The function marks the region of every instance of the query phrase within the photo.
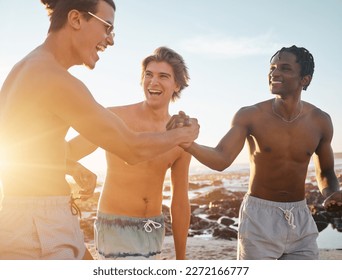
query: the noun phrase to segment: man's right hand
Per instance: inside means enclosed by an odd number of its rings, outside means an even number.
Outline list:
[[[192,141],[181,143],[179,146],[186,150],[188,148],[192,145],[193,141],[195,141],[197,138],[199,134],[199,129],[200,127],[196,118],[191,118],[182,111],[180,111],[178,115],[173,115],[169,121],[166,126],[166,129],[169,130],[177,128],[190,129],[193,137]]]
[[[189,120],[191,120],[188,115],[187,115],[182,111],[178,111],[180,112],[176,115],[173,115],[170,119],[166,126],[166,129],[169,130],[176,128],[182,127],[185,126],[189,126],[191,121]]]

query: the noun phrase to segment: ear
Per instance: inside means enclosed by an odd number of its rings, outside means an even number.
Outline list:
[[[82,13],[77,10],[70,10],[68,14],[68,24],[73,28],[77,30],[80,29],[81,25],[82,15],[80,14]]]
[[[309,85],[311,81],[312,77],[311,75],[307,75],[303,77],[302,80],[302,86],[305,87],[309,86]]]
[[[179,93],[179,92],[181,88],[177,83],[177,86],[174,91],[174,92]]]

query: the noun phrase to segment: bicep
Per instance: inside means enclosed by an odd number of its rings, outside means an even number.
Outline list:
[[[223,157],[228,158],[232,161],[236,158],[243,148],[246,138],[248,135],[248,126],[246,123],[246,117],[244,112],[239,111],[234,117],[232,121],[231,128],[221,140],[218,144],[215,149],[221,153]]]
[[[95,100],[87,88],[81,82],[76,79],[71,79],[62,85],[55,82],[54,86],[54,91],[47,102],[47,106],[51,112],[65,122],[69,126],[73,128],[88,140],[96,145],[116,154],[121,157],[132,154],[129,147],[129,140],[132,138],[133,134],[126,126],[121,119],[98,103]]]
[[[315,151],[314,159],[315,163],[316,166],[321,170],[326,170],[334,168],[334,162],[333,151],[331,145],[331,143],[333,135],[333,128],[331,120],[329,116],[325,115],[322,119],[320,124],[321,130],[322,128],[321,138]]]
[[[333,134],[333,130],[332,123],[329,116],[325,114],[325,117],[321,119],[322,134],[321,138],[314,155],[314,161],[316,173],[316,176],[320,186],[324,187],[330,184],[330,182],[335,181],[334,162],[334,158],[333,151],[331,145]]]

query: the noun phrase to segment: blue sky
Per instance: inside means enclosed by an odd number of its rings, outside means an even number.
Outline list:
[[[70,71],[87,85],[97,101],[105,106],[122,105],[141,101],[144,95],[140,85],[140,62],[158,46],[168,46],[181,54],[187,63],[191,79],[189,88],[185,89],[180,100],[170,106],[171,113],[183,110],[190,115],[198,118],[202,128],[197,143],[214,146],[228,130],[234,113],[242,106],[250,105],[272,97],[268,88],[267,77],[270,57],[281,47],[294,45],[306,47],[314,56],[316,67],[312,82],[307,91],[302,93],[302,99],[310,102],[330,114],[334,125],[334,138],[332,144],[335,152],[342,152],[342,94],[340,85],[342,80],[342,38],[341,34],[342,18],[342,0],[313,1],[309,0],[290,0],[286,1],[248,0],[243,1],[223,0],[204,1],[200,0],[116,0],[117,9],[115,21],[115,46],[100,54],[101,58],[93,71],[81,66],[73,67]],[[25,0],[11,1],[0,0],[0,39],[0,86],[14,64],[44,40],[49,26],[49,21],[46,10],[39,0],[29,1]],[[105,169],[105,158],[101,150],[83,160],[84,164],[96,171]],[[245,148],[235,163],[247,162],[247,153]],[[75,134],[70,131],[68,138]],[[191,165],[195,166],[198,162],[194,161]]]

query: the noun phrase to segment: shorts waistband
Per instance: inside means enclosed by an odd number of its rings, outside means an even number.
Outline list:
[[[251,194],[246,194],[244,198],[245,202],[245,203],[250,204],[258,205],[262,205],[266,206],[279,208],[280,207],[284,209],[292,208],[306,208],[307,206],[307,204],[306,199],[300,201],[292,202],[279,202],[262,199],[249,195]]]
[[[25,207],[32,208],[45,206],[49,206],[49,207],[53,206],[70,205],[71,200],[71,196],[52,196],[22,197],[10,196],[6,196],[3,198],[2,205],[4,206],[8,205],[9,206],[13,205],[17,207]]]
[[[164,220],[164,215],[162,214],[158,216],[146,217],[136,217],[121,215],[113,214],[109,214],[98,211],[97,214],[97,218],[99,219],[103,219],[109,221],[123,220],[131,222],[138,223],[144,222],[147,220],[152,220],[158,222],[163,222]]]

